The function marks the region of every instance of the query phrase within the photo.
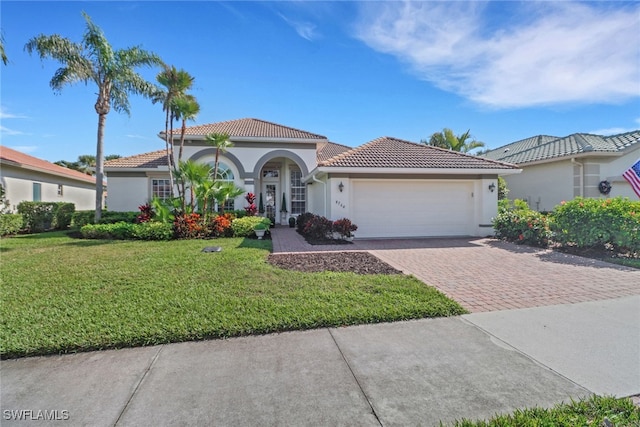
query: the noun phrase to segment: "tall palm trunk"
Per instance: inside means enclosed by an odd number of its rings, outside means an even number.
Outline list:
[[[95,214],[94,218],[96,223],[100,222],[103,205],[103,187],[104,175],[103,171],[104,167],[104,130],[106,121],[107,113],[98,113],[99,118],[98,123],[96,154],[96,173],[95,177],[96,181],[96,193]]]
[[[173,164],[170,147],[169,140],[170,136],[169,129],[169,125],[170,111],[168,107],[166,112],[165,127],[165,141],[167,161],[169,172],[171,191],[173,197],[174,180],[173,175]]]

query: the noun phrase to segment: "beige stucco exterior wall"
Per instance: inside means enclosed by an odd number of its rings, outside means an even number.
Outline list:
[[[108,175],[109,194],[106,205],[109,211],[128,212],[137,211],[139,206],[149,201],[151,193],[151,178],[145,174],[137,174],[137,176],[130,174],[121,175],[113,173]],[[155,178],[169,178],[168,174],[155,174]]]
[[[591,156],[578,158],[572,163],[571,159],[533,165],[521,165],[523,172],[518,175],[510,175],[505,177],[509,190],[508,199],[525,199],[533,209],[550,211],[563,201],[567,201],[579,196],[597,198],[623,196],[637,201],[637,196],[622,175],[626,170],[640,158],[640,146],[619,156]],[[609,181],[612,186],[611,193],[607,196],[601,194],[598,188],[599,183],[605,180]]]
[[[517,199],[522,199],[527,200],[532,209],[541,210],[551,210],[562,201],[571,200],[574,196],[574,166],[569,159],[563,161],[527,166],[521,166],[523,172],[519,174],[504,176],[508,189],[509,189],[508,198],[512,200]]]
[[[0,178],[5,191],[5,197],[10,201],[11,207],[14,211],[18,204],[23,201],[33,201],[33,183],[41,183],[41,196],[40,201],[45,202],[63,202],[74,203],[76,210],[88,210],[95,209],[95,183],[79,181],[69,178],[21,168],[7,165],[3,165],[0,171]],[[62,195],[58,194],[58,185],[62,185]]]

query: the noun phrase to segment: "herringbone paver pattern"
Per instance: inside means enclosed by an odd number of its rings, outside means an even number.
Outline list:
[[[355,250],[368,251],[394,267],[415,276],[424,282],[437,288],[472,312],[491,311],[593,301],[640,294],[640,270],[615,265],[595,260],[488,239],[473,238],[356,240],[352,246],[310,246],[293,229],[277,228],[272,231],[274,252],[294,252]]]

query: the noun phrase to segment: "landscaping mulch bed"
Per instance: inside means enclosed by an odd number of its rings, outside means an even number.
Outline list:
[[[323,253],[270,254],[268,258],[268,262],[275,266],[285,269],[306,272],[320,272],[324,271],[343,272],[351,272],[359,274],[402,274],[402,272],[394,268],[372,255],[366,252],[329,252]]]

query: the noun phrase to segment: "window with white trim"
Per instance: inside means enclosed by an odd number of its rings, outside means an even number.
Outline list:
[[[306,187],[302,180],[302,172],[298,169],[292,169],[290,172],[291,202],[291,215],[298,215],[304,213],[306,208]]]
[[[226,163],[222,162],[218,162],[218,167],[217,180],[222,181],[233,182],[235,178],[234,174],[230,167]],[[227,199],[224,205],[224,211],[231,211],[235,209],[235,199]],[[221,206],[217,206],[217,211],[222,212]],[[209,163],[212,168],[215,166],[215,163]],[[214,172],[216,171],[212,171],[212,176]]]
[[[166,200],[172,198],[171,184],[169,179],[152,179],[152,197],[156,197],[162,200]]]

